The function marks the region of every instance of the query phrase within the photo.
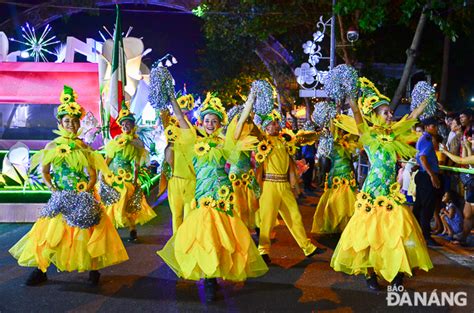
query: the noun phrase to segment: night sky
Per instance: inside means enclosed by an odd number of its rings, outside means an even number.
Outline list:
[[[143,37],[144,47],[154,49],[151,53],[144,57],[143,62],[150,67],[155,60],[169,53],[176,57],[178,64],[173,65],[170,70],[176,81],[176,89],[182,89],[183,83],[187,83],[188,92],[198,92],[192,88],[199,79],[196,69],[199,67],[198,50],[203,49],[205,44],[201,29],[201,19],[191,14],[187,14],[164,7],[152,5],[121,5],[122,21],[122,28],[125,33],[131,25],[133,28],[130,37]],[[102,42],[99,30],[108,38],[102,26],[106,26],[112,33],[115,21],[115,15],[114,6],[104,6],[98,15],[93,15],[86,12],[74,14],[68,17],[60,18],[49,24],[53,27],[52,32],[65,44],[67,36],[73,36],[85,42],[86,38],[93,38]],[[18,11],[24,10],[24,8],[15,6],[1,4],[0,9],[0,22],[16,15]],[[20,44],[10,42],[10,52],[23,49]],[[131,12],[127,10],[138,10],[167,11],[162,13],[152,12]],[[21,35],[17,34],[7,34],[8,38],[13,36],[19,40]],[[75,56],[77,61],[85,61],[85,58]],[[54,62],[54,56],[49,60]],[[35,1],[24,1],[32,3]]]

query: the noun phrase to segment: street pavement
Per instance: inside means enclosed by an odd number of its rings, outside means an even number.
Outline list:
[[[445,244],[439,248],[429,250],[435,268],[429,272],[416,271],[414,277],[405,280],[405,288],[413,299],[414,292],[436,292],[440,297],[443,292],[465,292],[467,296],[466,306],[437,306],[435,301],[430,307],[388,306],[386,288],[379,292],[369,292],[363,277],[347,275],[333,271],[329,264],[338,236],[315,237],[327,250],[324,254],[306,259],[285,226],[280,225],[275,228],[276,236],[272,246],[271,256],[273,264],[266,275],[243,283],[219,282],[218,298],[215,303],[205,304],[203,283],[178,279],[155,253],[163,246],[171,235],[170,213],[166,201],[155,207],[158,217],[148,224],[138,228],[139,242],[127,243],[128,230],[119,230],[131,259],[127,262],[101,270],[101,281],[98,287],[90,286],[87,281],[88,273],[74,273],[58,272],[52,265],[48,271],[48,282],[37,287],[28,287],[23,284],[32,269],[19,267],[7,250],[31,228],[31,224],[0,224],[0,312],[206,312],[474,312],[474,271],[473,250],[463,249]],[[309,233],[315,207],[319,194],[313,193],[300,199],[300,205],[306,229]]]

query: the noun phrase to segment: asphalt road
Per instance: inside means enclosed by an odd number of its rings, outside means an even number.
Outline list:
[[[0,312],[205,312],[474,312],[474,264],[471,251],[462,251],[445,246],[429,252],[435,267],[428,273],[417,271],[415,277],[405,280],[405,287],[413,300],[414,292],[436,292],[440,297],[443,292],[465,292],[466,306],[437,306],[435,301],[430,307],[387,306],[387,291],[371,292],[367,290],[364,278],[334,272],[329,265],[332,252],[337,242],[337,237],[324,237],[317,240],[329,249],[323,254],[307,260],[292,238],[285,226],[276,227],[276,238],[272,246],[271,256],[273,263],[267,275],[241,283],[220,282],[217,302],[205,305],[202,283],[179,280],[155,253],[163,246],[171,234],[170,215],[166,201],[156,207],[158,218],[138,229],[139,243],[125,243],[130,258],[127,262],[102,270],[101,284],[96,288],[87,284],[88,273],[58,273],[53,266],[48,270],[49,281],[41,286],[28,287],[23,284],[32,269],[19,267],[7,250],[31,228],[31,224],[0,224]],[[301,209],[306,227],[309,232],[317,198],[314,194],[301,199]],[[124,242],[128,236],[128,230],[119,230]]]

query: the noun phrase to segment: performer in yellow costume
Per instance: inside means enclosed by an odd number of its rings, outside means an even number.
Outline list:
[[[171,176],[168,182],[168,199],[170,208],[172,215],[172,225],[173,233],[175,233],[191,209],[191,204],[195,194],[196,178],[192,162],[192,158],[189,157],[192,153],[194,147],[192,142],[193,138],[187,138],[182,134],[178,124],[176,124],[172,121],[165,129],[165,134],[167,138],[169,146],[167,150],[167,161],[171,168]],[[178,98],[177,102],[180,108],[184,110],[188,110],[194,108],[194,99],[192,95],[186,95]],[[180,140],[175,139],[180,138]]]
[[[294,238],[307,257],[322,253],[326,250],[316,247],[306,235],[300,212],[292,189],[298,188],[294,161],[291,157],[296,153],[295,136],[290,132],[286,131],[280,132],[279,120],[281,119],[279,113],[274,110],[273,112],[262,119],[262,128],[266,131],[265,139],[260,142],[257,148],[256,161],[262,164],[263,172],[263,178],[262,193],[259,200],[259,213],[260,225],[259,244],[258,248],[261,255],[267,263],[271,262],[269,255],[270,251],[271,241],[270,234],[274,226],[278,213],[282,217]]]
[[[141,189],[138,179],[140,167],[145,163],[148,157],[148,153],[142,142],[138,137],[136,133],[135,119],[128,107],[124,104],[119,114],[117,121],[123,132],[105,145],[106,161],[112,173],[103,177],[106,184],[113,187],[119,194],[118,201],[107,201],[110,196],[110,192],[101,192],[101,197],[106,206],[107,215],[110,217],[116,227],[128,227],[130,231],[130,241],[137,241],[137,235],[136,224],[144,224],[157,216],[148,203]]]
[[[32,158],[31,165],[32,170],[41,162],[44,182],[51,189],[52,195],[46,206],[40,211],[40,217],[29,232],[8,251],[18,260],[19,265],[29,267],[36,267],[26,282],[27,285],[36,285],[47,280],[46,270],[52,262],[61,271],[90,271],[89,278],[92,284],[97,285],[100,277],[99,269],[128,260],[128,255],[116,230],[100,204],[93,196],[93,189],[96,182],[96,170],[108,170],[103,157],[92,150],[78,138],[78,132],[80,125],[80,120],[84,115],[84,110],[77,102],[77,95],[70,87],[65,86],[60,98],[61,104],[58,109],[57,116],[59,123],[59,130],[54,132],[60,136],[46,145],[45,149],[40,151]]]
[[[331,155],[331,167],[326,179],[324,191],[317,205],[313,219],[312,233],[322,234],[341,233],[344,229],[354,212],[354,206],[356,199],[356,182],[354,178],[352,162],[352,154],[355,150],[357,146],[357,142],[352,138],[350,134],[346,134],[341,130],[332,130],[335,134],[333,148]]]
[[[179,122],[182,136],[192,138],[194,150],[191,156],[196,175],[196,186],[195,199],[192,204],[198,208],[191,211],[169,241],[158,253],[178,276],[187,279],[196,280],[205,279],[206,301],[214,301],[216,294],[217,283],[216,278],[234,281],[244,281],[249,277],[257,277],[266,273],[268,268],[260,256],[246,226],[234,212],[234,195],[231,183],[225,171],[226,161],[235,162],[239,156],[239,151],[251,150],[256,142],[255,138],[240,138],[235,146],[232,136],[238,126],[236,119],[229,125],[226,138],[221,135],[221,125],[227,123],[227,116],[219,98],[212,97],[209,93],[200,110],[200,117],[203,127],[196,129],[190,127],[180,110],[172,91],[169,96],[172,100],[174,112]],[[238,125],[244,122],[250,112],[251,106],[247,105],[248,109],[244,111]],[[248,101],[253,101],[252,94]],[[180,140],[179,136],[176,141]]]
[[[392,124],[392,116],[389,105],[389,99],[380,93],[371,81],[365,78],[359,78],[359,85],[362,95],[358,100],[358,106],[352,99],[350,103],[356,119],[342,115],[334,122],[337,126],[353,134],[358,134],[370,160],[371,167],[363,186],[357,197],[355,212],[343,232],[331,260],[331,265],[335,270],[351,274],[366,274],[368,289],[379,290],[377,275],[396,286],[402,285],[404,274],[411,276],[413,267],[427,271],[433,267],[420,227],[410,209],[404,204],[406,200],[396,180],[396,166],[397,156],[409,158],[415,155],[415,150],[407,144],[413,142],[418,138],[410,130],[417,122],[416,118],[422,113],[425,105],[421,105],[409,115]]]

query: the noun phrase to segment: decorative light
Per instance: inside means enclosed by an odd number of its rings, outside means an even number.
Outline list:
[[[173,64],[177,64],[178,63],[177,59],[173,56],[171,60]]]
[[[20,53],[21,58],[29,58],[30,56],[29,52],[27,51],[21,51],[21,55]]]
[[[35,62],[39,62],[41,58],[41,61],[48,62],[45,53],[49,54],[54,55],[54,52],[47,47],[61,42],[59,40],[53,41],[57,36],[48,37],[48,35],[52,29],[48,23],[41,34],[38,38],[37,36],[35,28],[26,23],[26,27],[21,27],[22,32],[22,36],[25,41],[14,39],[16,38],[10,38],[10,41],[17,42],[26,45],[28,48],[21,53],[22,58],[27,53],[32,57],[33,57]]]
[[[168,67],[172,66],[173,63],[169,60],[166,60],[165,65]]]

